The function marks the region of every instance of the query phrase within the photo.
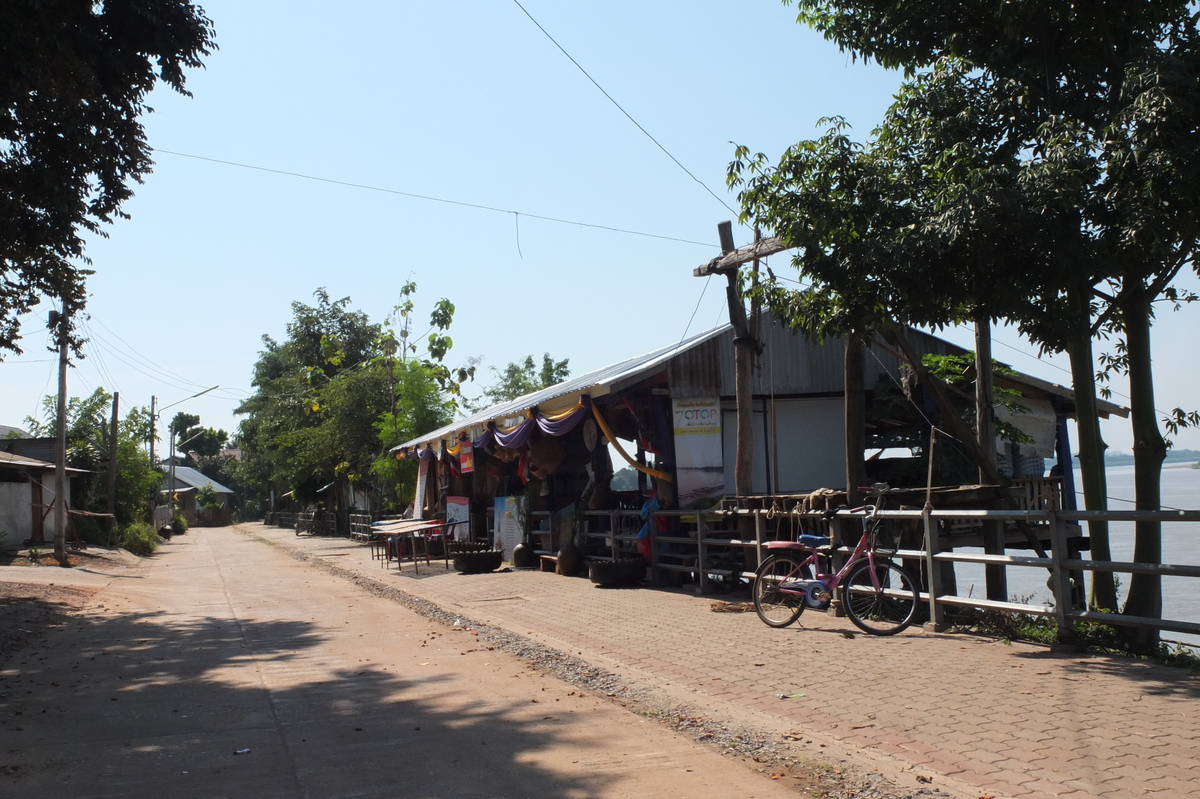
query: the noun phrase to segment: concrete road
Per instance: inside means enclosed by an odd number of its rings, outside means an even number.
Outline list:
[[[348,581],[299,562],[278,547],[229,529],[200,529],[174,539],[144,566],[89,573],[52,569],[0,569],[0,581],[79,583],[93,593],[81,611],[61,619],[39,643],[22,650],[0,670],[0,795],[8,799],[59,797],[497,797],[796,797],[796,790],[611,703],[535,671],[515,658],[482,643],[477,636],[429,621]]]

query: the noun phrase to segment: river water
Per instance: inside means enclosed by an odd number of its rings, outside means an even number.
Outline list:
[[[1161,483],[1163,509],[1194,510],[1200,508],[1200,470],[1187,465],[1169,464],[1163,468]],[[1200,578],[1162,577],[1164,618],[1200,623]],[[1164,522],[1162,526],[1163,562],[1178,565],[1200,565],[1200,522]],[[1007,569],[1009,598],[1029,604],[1052,605],[1051,594],[1046,585],[1046,570],[1039,568],[1011,567]],[[1107,469],[1109,506],[1113,510],[1134,508],[1134,466],[1121,466]],[[1134,529],[1133,522],[1112,522],[1110,526],[1110,543],[1113,559],[1117,561],[1133,561]],[[971,564],[956,564],[956,573],[959,595],[986,596],[982,566]],[[1192,646],[1200,646],[1200,636],[1166,631],[1162,639],[1184,642]],[[1118,574],[1122,603],[1129,583],[1129,574]],[[1076,486],[1081,484],[1076,471]],[[1080,495],[1077,505],[1084,506]],[[981,550],[963,549],[968,552]]]

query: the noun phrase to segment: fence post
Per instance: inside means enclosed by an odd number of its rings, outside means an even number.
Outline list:
[[[705,519],[703,510],[699,510],[697,514],[697,593],[703,595],[707,590],[705,571],[705,540],[707,536],[707,523]]]
[[[938,599],[941,591],[940,563],[935,560],[934,556],[941,549],[935,522],[932,517],[932,506],[927,501],[922,511],[924,530],[924,543],[928,589],[930,621],[924,627],[931,632],[944,632],[948,627],[944,620],[944,611]]]
[[[1070,572],[1065,565],[1065,560],[1069,557],[1064,525],[1055,510],[1049,510],[1048,515],[1051,537],[1051,580],[1055,603],[1055,618],[1058,629],[1058,639],[1062,642],[1071,642],[1074,638],[1074,630],[1067,617],[1071,604]]]
[[[648,524],[648,536],[650,555],[650,559],[651,577],[654,584],[661,586],[663,574],[659,562],[659,549],[657,539],[658,526],[656,514],[652,511],[647,516],[646,524]]]
[[[609,533],[611,545],[611,555],[615,561],[619,556],[618,525],[618,517],[616,509],[609,511]]]
[[[755,510],[755,571],[762,562],[765,527],[762,508]]]

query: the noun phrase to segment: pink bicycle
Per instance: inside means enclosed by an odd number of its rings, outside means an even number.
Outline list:
[[[823,609],[828,607],[836,591],[840,588],[843,606],[851,621],[866,633],[877,635],[895,635],[913,624],[919,602],[918,582],[903,567],[884,556],[877,548],[882,519],[879,515],[888,486],[882,482],[863,490],[875,498],[875,502],[854,510],[866,511],[861,538],[839,571],[832,572],[833,550],[830,537],[802,534],[797,541],[774,541],[767,544],[770,554],[754,573],[753,597],[756,614],[768,626],[782,628],[794,623],[807,607]]]

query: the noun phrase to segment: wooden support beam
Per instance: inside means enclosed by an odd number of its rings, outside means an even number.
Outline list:
[[[748,246],[725,253],[698,267],[693,270],[693,276],[702,277],[724,273],[737,269],[740,265],[793,248],[785,244],[777,237],[769,237],[756,242]]]

